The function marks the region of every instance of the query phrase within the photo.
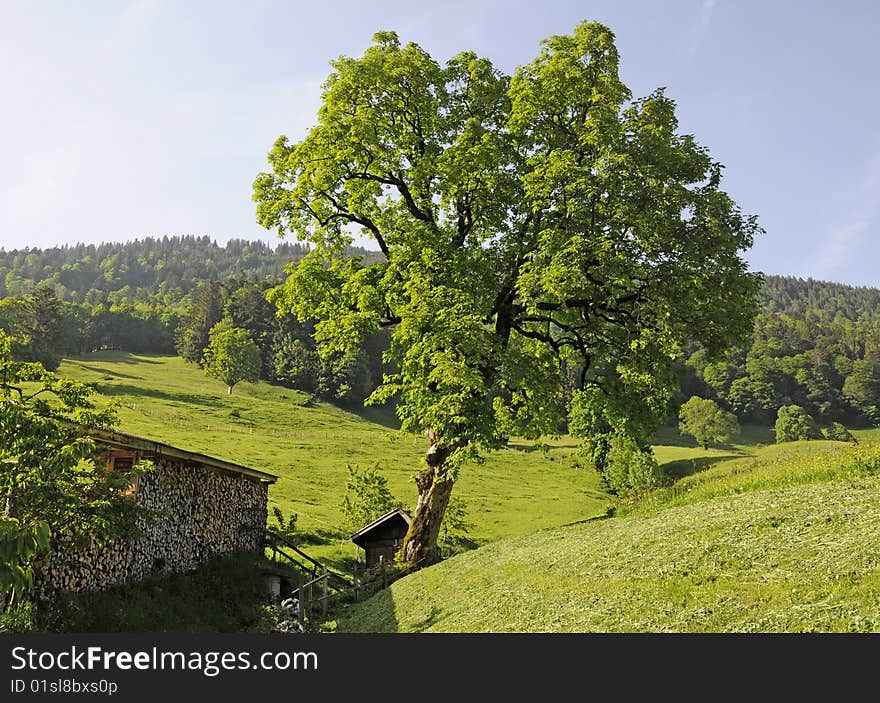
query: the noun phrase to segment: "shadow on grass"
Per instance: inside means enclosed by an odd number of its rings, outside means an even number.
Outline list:
[[[736,443],[742,445],[760,445],[771,444],[775,442],[775,436],[771,427],[751,424],[742,425],[740,434],[735,439]],[[656,431],[652,444],[690,448],[701,448],[693,436],[681,434],[677,427],[663,426]],[[733,445],[720,445],[720,448],[734,450]]]
[[[536,446],[535,443],[526,440],[516,439],[514,440],[508,441],[504,448],[515,451],[528,454],[535,452],[539,452],[546,453],[546,448],[544,447]]]
[[[743,453],[733,453],[731,454],[721,455],[709,457],[703,457],[688,459],[683,459],[662,464],[660,468],[664,475],[669,478],[676,480],[705,470],[716,463],[731,459],[741,458]]]
[[[569,527],[608,519],[614,517],[616,513],[616,506],[609,504],[604,513],[599,514],[583,519],[561,525],[558,527]]]
[[[349,606],[350,610],[344,615],[340,617],[338,632],[384,632],[393,633],[399,631],[399,624],[397,619],[393,594],[390,588],[385,588],[361,603]],[[436,619],[436,614],[433,610],[426,620]]]
[[[89,365],[78,361],[68,360],[69,364],[88,371],[102,375],[104,377],[110,376],[135,380],[143,380],[143,377],[119,372],[115,370],[111,371],[105,368]]]
[[[442,611],[435,606],[432,606],[429,614],[422,620],[414,624],[413,627],[418,631],[425,630],[437,621]]]
[[[162,359],[175,358],[175,355],[170,355],[148,354],[142,355],[126,351],[118,350],[103,350],[87,354],[67,357],[67,361],[79,363],[83,361],[96,362],[121,363],[137,365],[146,364],[151,364],[156,365],[164,362],[153,360],[155,358]]]
[[[334,406],[343,410],[354,414],[362,419],[372,423],[381,425],[390,429],[396,430],[400,429],[400,422],[393,406],[389,405],[375,407],[375,406],[366,407],[357,405],[348,405],[333,403]]]
[[[147,397],[174,402],[213,407],[220,407],[224,405],[221,400],[210,396],[176,392],[170,393],[156,389],[146,388],[125,384],[111,384],[97,383],[93,385],[100,394],[108,397],[119,396]]]
[[[688,448],[698,448],[699,446],[693,436],[681,434],[677,428],[663,426],[658,429],[653,439],[652,444],[659,445],[672,446]]]
[[[334,543],[343,538],[347,538],[348,534],[342,530],[338,530],[322,528],[318,528],[313,531],[298,531],[295,533],[294,542],[299,546],[325,545]]]
[[[453,536],[440,541],[441,554],[444,560],[462,553],[476,549],[485,544],[490,540],[482,539],[473,539],[467,536]]]
[[[122,363],[138,365],[145,364],[161,365],[164,361],[156,361],[151,358],[157,356],[163,359],[168,358],[167,356],[155,355],[137,355],[127,352],[120,352],[118,357],[114,357],[113,360],[118,363]]]

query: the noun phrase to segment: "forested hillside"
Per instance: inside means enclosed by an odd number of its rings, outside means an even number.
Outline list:
[[[273,250],[265,242],[233,240],[222,246],[207,237],[162,237],[123,243],[0,251],[0,327],[18,338],[17,355],[55,367],[62,356],[113,348],[133,352],[174,353],[200,364],[212,328],[224,318],[247,330],[261,353],[261,378],[337,401],[359,403],[381,379],[385,334],[370,338],[358,354],[321,359],[317,354],[309,325],[288,316],[278,317],[265,294],[283,280],[285,265],[300,260],[309,250],[302,244],[281,243]],[[761,308],[751,341],[720,359],[710,359],[701,348],[686,349],[682,358],[682,400],[695,395],[714,399],[744,422],[771,423],[781,405],[800,405],[821,424],[840,421],[861,426],[880,422],[880,290],[790,277],[767,276],[760,297]],[[380,253],[352,248],[349,255],[375,260]]]
[[[690,350],[682,383],[683,394],[714,398],[744,421],[772,423],[778,409],[786,404],[802,406],[820,425],[836,421],[857,424],[880,423],[880,290],[787,277],[767,276],[761,295],[761,312],[756,318],[753,336],[749,344],[733,350],[724,359],[711,361],[701,349]]]
[[[840,320],[876,322],[880,316],[880,289],[874,288],[848,286],[843,284],[784,276],[766,276],[760,298],[761,306],[764,311],[772,313],[784,313],[798,319],[806,319],[812,316],[817,316],[825,320]]]
[[[123,243],[81,244],[46,249],[0,250],[0,297],[27,295],[38,283],[47,282],[62,301],[95,305],[109,305],[160,302],[173,308],[194,291],[199,283],[206,280],[224,281],[244,273],[252,280],[280,279],[287,263],[300,260],[309,250],[299,243],[281,242],[273,250],[266,242],[231,239],[223,247],[207,236],[168,236],[160,238],[147,238]],[[359,249],[351,249],[352,254],[376,255]]]
[[[189,361],[200,363],[212,328],[225,317],[235,326],[246,329],[260,350],[262,378],[343,403],[360,403],[378,382],[384,370],[381,359],[384,335],[368,339],[359,353],[322,359],[316,353],[311,327],[288,316],[278,317],[265,295],[269,288],[282,282],[286,265],[301,260],[309,250],[301,244],[280,243],[274,250],[264,242],[232,239],[222,247],[208,237],[154,237],[132,242],[6,251],[0,249],[0,327],[16,339],[15,354],[22,359],[39,361],[54,370],[63,356],[108,349],[144,353],[179,354]],[[353,247],[348,253],[370,261],[382,255]]]

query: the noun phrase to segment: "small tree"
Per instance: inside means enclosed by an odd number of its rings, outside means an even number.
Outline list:
[[[801,407],[797,405],[786,405],[779,409],[775,426],[776,442],[778,443],[801,440],[821,439],[822,435],[812,417]]]
[[[133,475],[107,471],[103,462],[96,459],[96,445],[85,437],[88,428],[111,428],[116,420],[111,410],[96,411],[90,397],[94,392],[82,383],[57,378],[38,363],[15,362],[11,358],[11,339],[0,331],[0,494],[5,501],[0,519],[0,611],[32,585],[34,560],[61,543],[74,549],[92,539],[109,539],[133,534],[139,517],[147,516],[144,509],[125,495]]]
[[[320,370],[320,360],[317,353],[302,340],[283,330],[275,336],[273,351],[273,373],[275,380],[281,383],[310,394],[315,393],[318,387],[318,381]]]
[[[64,319],[61,310],[61,303],[55,295],[55,291],[47,283],[40,283],[31,294],[22,300],[17,322],[14,332],[18,338],[21,360],[37,362],[50,371],[54,371],[61,362],[61,354],[64,346],[63,333]]]
[[[260,351],[246,330],[233,327],[228,320],[223,320],[211,329],[209,346],[204,349],[204,365],[206,374],[227,384],[227,391],[231,396],[233,387],[241,381],[255,382],[259,378],[261,363]]]
[[[458,497],[452,496],[448,505],[441,524],[440,543],[446,555],[454,553],[460,549],[467,540],[467,535],[473,526],[467,519],[468,507],[466,501]]]
[[[631,438],[622,434],[611,435],[607,452],[604,458],[601,473],[610,491],[622,497],[633,496],[644,492],[656,486],[659,480],[659,468],[652,454],[642,448]]]
[[[381,466],[377,463],[370,467],[361,470],[358,466],[347,465],[349,475],[346,485],[346,491],[341,506],[346,521],[346,525],[351,532],[355,532],[382,515],[400,506],[400,501],[394,497],[387,485],[387,479],[381,474]]]
[[[203,357],[206,346],[210,340],[210,333],[213,327],[221,321],[223,315],[224,299],[224,293],[220,284],[212,280],[202,282],[195,294],[191,305],[181,320],[177,332],[176,347],[179,354],[188,361],[200,364],[204,363]]]
[[[844,395],[854,407],[868,419],[873,422],[880,422],[880,353],[867,354],[863,360],[856,360],[852,366],[852,371],[845,381],[842,389]]]
[[[679,420],[679,428],[682,434],[692,435],[704,449],[708,449],[710,444],[722,444],[731,440],[740,433],[740,428],[735,415],[722,409],[715,401],[694,396],[689,399],[680,409]]]
[[[270,526],[273,530],[286,540],[291,541],[295,538],[296,530],[296,524],[298,520],[298,513],[293,513],[286,517],[281,509],[277,506],[273,506],[272,511],[274,519],[274,524]]]

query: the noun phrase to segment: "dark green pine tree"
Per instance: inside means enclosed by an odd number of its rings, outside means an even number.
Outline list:
[[[20,322],[21,326],[19,332],[25,344],[23,351],[24,360],[39,362],[48,370],[53,371],[57,369],[61,360],[64,344],[64,328],[61,304],[50,286],[43,284],[36,287],[32,293],[24,299],[23,312]]]
[[[224,304],[224,292],[222,286],[215,280],[209,280],[200,284],[188,314],[184,316],[178,329],[177,348],[178,353],[186,360],[195,363],[202,364],[204,349],[208,346],[210,330],[222,319]]]

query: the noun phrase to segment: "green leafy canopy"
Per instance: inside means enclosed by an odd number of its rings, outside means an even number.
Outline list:
[[[693,396],[680,408],[680,431],[684,434],[692,435],[704,448],[708,448],[710,444],[722,444],[735,438],[741,431],[735,415],[724,410],[713,400]]]
[[[225,319],[217,323],[210,331],[209,344],[204,350],[203,360],[206,374],[219,380],[226,384],[231,395],[233,386],[242,381],[258,381],[261,367],[260,351],[246,329],[233,327],[231,320]]]
[[[576,368],[576,390],[569,402],[584,419],[583,431],[635,422],[642,429],[666,409],[676,381],[671,364],[684,343],[695,339],[713,352],[724,348],[750,331],[759,279],[740,256],[761,229],[719,188],[722,168],[692,136],[678,133],[674,102],[660,90],[636,101],[619,78],[614,34],[602,24],[583,22],[569,35],[548,38],[537,58],[508,77],[475,53],[462,52],[441,65],[416,44],[401,45],[394,32],[380,32],[361,58],[339,57],[325,85],[317,124],[299,144],[279,137],[269,155],[271,170],[256,177],[253,190],[260,224],[312,243],[313,249],[270,296],[281,311],[316,320],[315,332],[325,354],[351,349],[366,335],[388,325],[394,327],[389,354],[397,368],[371,397],[374,402],[396,397],[404,429],[428,433],[434,446],[445,450],[449,464],[499,446],[506,433],[535,438],[554,431],[566,412],[563,368]],[[374,240],[385,260],[373,265],[343,255],[355,231]]]
[[[135,535],[140,518],[147,519],[151,516],[125,494],[135,476],[147,468],[138,466],[132,473],[107,471],[94,442],[85,436],[89,429],[107,429],[114,426],[116,419],[113,409],[97,410],[92,401],[93,389],[75,381],[57,378],[39,363],[14,361],[11,357],[12,340],[0,330],[0,494],[4,499],[4,509],[0,519],[0,600],[11,593],[20,594],[32,586],[34,561],[52,549],[74,549],[90,541]]]

